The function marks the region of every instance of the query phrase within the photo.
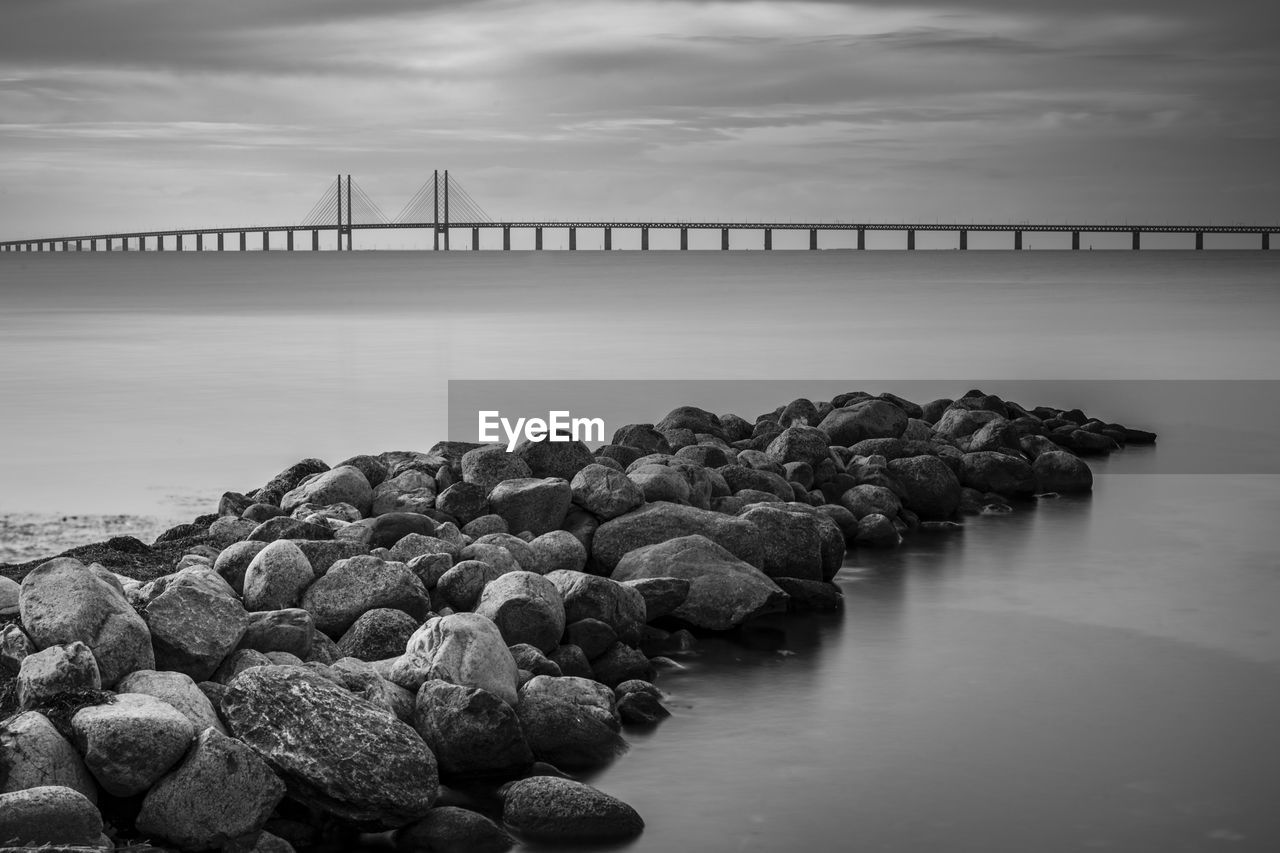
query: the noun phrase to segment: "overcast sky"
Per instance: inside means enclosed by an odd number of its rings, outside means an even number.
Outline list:
[[[867,0],[863,2],[709,2],[629,0],[3,0],[0,34],[0,234],[11,237],[127,228],[300,222],[337,171],[348,172],[393,216],[434,169],[448,168],[494,217],[941,220],[1280,221],[1280,17],[1273,0]]]

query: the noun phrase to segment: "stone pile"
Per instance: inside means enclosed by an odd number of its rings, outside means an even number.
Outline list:
[[[626,838],[642,831],[643,821],[629,806],[564,774],[600,767],[625,750],[624,726],[653,724],[668,714],[654,681],[665,655],[691,648],[696,631],[730,631],[771,612],[839,608],[835,577],[849,548],[887,548],[918,527],[954,525],[962,514],[1005,509],[1037,494],[1089,491],[1093,477],[1083,458],[1155,437],[1070,410],[1034,409],[975,392],[921,406],[892,395],[845,394],[822,404],[800,399],[751,421],[685,406],[655,424],[627,424],[596,452],[574,441],[523,442],[514,448],[444,441],[428,451],[356,456],[335,466],[304,459],[252,493],[225,493],[215,514],[167,532],[156,545],[182,549],[166,573],[145,581],[114,571],[151,549],[131,543],[120,566],[65,557],[44,561],[16,582],[0,577],[0,683],[15,712],[0,724],[0,844],[98,847],[133,836],[178,850],[277,851],[310,847],[335,834],[393,830],[401,849],[508,850],[515,834],[547,842]],[[449,788],[459,785],[491,785],[502,806],[492,817],[457,806]]]

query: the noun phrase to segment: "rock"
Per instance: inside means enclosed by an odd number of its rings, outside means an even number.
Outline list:
[[[702,433],[709,434],[720,440],[726,440],[726,433],[717,415],[708,411],[692,406],[680,406],[673,410],[654,426],[657,431],[664,434],[670,430],[681,429],[687,429],[695,434]]]
[[[285,494],[295,488],[306,478],[329,470],[329,466],[319,459],[309,458],[299,462],[278,474],[264,486],[251,495],[254,500],[259,502],[278,505]]]
[[[80,792],[71,788],[57,785],[46,785],[0,795],[0,839],[11,849],[16,846],[31,847],[65,848],[72,846],[98,848],[103,828],[102,818],[93,802]]]
[[[629,805],[590,786],[571,780],[548,776],[537,776],[515,782],[507,789],[503,809],[503,822],[522,835],[532,839],[553,842],[626,839],[638,835],[644,830],[644,821]]]
[[[243,595],[244,577],[251,562],[270,543],[257,541],[241,541],[230,544],[221,551],[213,566],[215,571],[233,588],[237,595]]]
[[[1065,451],[1056,450],[1041,453],[1032,464],[1036,492],[1048,492],[1069,493],[1088,492],[1092,490],[1092,474],[1087,464],[1077,456]]]
[[[840,498],[840,504],[850,512],[857,521],[870,514],[877,513],[891,518],[896,517],[902,507],[901,501],[892,490],[883,486],[867,484],[860,484],[846,491]]]
[[[818,513],[827,517],[834,523],[846,540],[850,540],[856,534],[857,518],[845,506],[825,504],[814,508]]]
[[[413,533],[429,536],[435,535],[437,526],[436,520],[424,514],[412,512],[389,512],[373,518],[367,518],[343,528],[339,533],[340,538],[365,545],[366,551],[382,547],[390,548],[406,536]]]
[[[18,705],[22,710],[31,710],[64,692],[101,689],[101,677],[93,654],[85,644],[77,641],[63,645],[55,645],[22,658],[16,682]]]
[[[558,677],[564,674],[559,667],[538,649],[526,643],[522,643],[509,646],[510,651],[516,663],[518,670],[522,670],[534,675],[549,675]]]
[[[526,571],[515,571],[503,575],[489,582],[482,590],[475,612],[490,619],[498,626],[506,645],[527,643],[544,652],[555,649],[565,629],[565,608],[556,584],[541,575]]]
[[[788,609],[793,612],[832,611],[839,610],[843,605],[843,597],[840,588],[834,584],[826,581],[817,581],[792,578],[779,578],[775,581],[789,596]]]
[[[515,446],[513,455],[524,460],[531,472],[529,476],[536,478],[558,478],[570,481],[584,467],[593,463],[594,459],[590,450],[579,440],[547,440],[532,441],[522,438]]]
[[[285,608],[276,610],[249,612],[246,629],[239,643],[239,648],[256,650],[265,653],[279,651],[291,653],[304,660],[311,654],[315,634],[314,621],[309,612],[300,608]]]
[[[385,711],[316,674],[294,667],[269,666],[245,671],[230,684],[221,708],[232,734],[264,758],[285,781],[291,797],[358,825],[401,826],[426,815],[438,795],[437,767],[433,755],[413,729]]]
[[[281,497],[280,506],[286,512],[291,512],[300,505],[307,504],[322,506],[340,503],[346,503],[356,507],[364,515],[368,515],[372,503],[373,491],[363,472],[354,466],[341,466],[310,476]]]
[[[617,707],[622,723],[626,725],[639,725],[650,726],[669,716],[670,712],[662,705],[657,695],[648,692],[637,691],[624,694],[619,692]]]
[[[403,655],[409,639],[420,625],[420,621],[401,610],[386,608],[376,608],[363,613],[339,640],[338,647],[343,655],[370,662]]]
[[[34,645],[40,648],[79,641],[88,645],[97,663],[103,686],[111,687],[126,673],[140,669],[153,669],[155,664],[150,635],[145,622],[134,610],[118,586],[114,586],[77,560],[70,558],[58,558],[42,564],[27,574],[22,583],[20,606],[22,623]]]
[[[574,477],[571,483],[572,501],[604,522],[631,511],[644,503],[645,495],[641,487],[626,475],[603,465],[593,463],[582,468]]]
[[[510,530],[530,532],[536,536],[559,528],[564,520],[572,498],[569,482],[560,478],[538,479],[534,478],[508,479],[494,487],[489,496],[490,504],[494,512],[505,520]]]
[[[0,680],[16,676],[20,668],[21,662],[25,657],[35,652],[35,647],[27,636],[18,625],[10,623],[0,627]]]
[[[317,669],[318,674],[332,678],[357,696],[388,711],[401,720],[407,722],[412,721],[414,693],[382,677],[378,668],[385,662],[371,663],[348,656],[335,661],[326,672]]]
[[[736,495],[747,491],[771,494],[783,501],[792,500],[793,492],[790,484],[782,473],[754,468],[737,464],[723,466],[716,470],[732,493]]]
[[[531,470],[523,458],[513,453],[509,453],[503,445],[489,445],[466,452],[461,459],[461,469],[463,482],[477,486],[487,495],[496,486],[503,481],[528,478],[532,476]]]
[[[829,444],[848,446],[869,438],[899,438],[906,429],[908,417],[904,411],[891,403],[883,400],[868,399],[835,409],[823,418],[817,427],[829,436]]]
[[[617,642],[618,636],[615,630],[608,624],[598,619],[588,617],[569,623],[566,628],[565,637],[567,642],[581,649],[589,661],[603,654]]]
[[[336,467],[343,467],[348,466],[357,468],[365,477],[371,487],[376,489],[388,476],[389,470],[386,462],[377,456],[365,455],[357,455],[340,462]]]
[[[959,479],[962,486],[1009,496],[1028,496],[1036,492],[1036,479],[1031,465],[1019,458],[995,451],[978,451],[965,454],[961,459]]]
[[[72,716],[70,723],[74,741],[88,768],[104,790],[117,797],[126,797],[146,791],[183,756],[196,734],[194,726],[188,718],[166,702],[146,694],[122,693],[116,696],[114,702],[82,708]]]
[[[805,463],[811,467],[819,464],[829,456],[830,439],[825,431],[806,425],[787,426],[766,448],[765,453],[784,467],[789,463]]]
[[[120,693],[144,694],[156,698],[172,707],[189,720],[198,734],[210,727],[226,735],[226,731],[211,701],[190,676],[177,672],[142,670],[130,674],[121,680],[117,687]]]
[[[632,680],[652,681],[657,675],[653,665],[643,653],[620,642],[614,644],[602,655],[592,660],[592,669],[596,680],[610,687],[615,687],[624,682]]]
[[[504,853],[514,846],[514,839],[498,825],[479,813],[454,806],[436,806],[420,821],[396,832],[395,841],[397,849],[406,853],[425,851],[432,853]]]
[[[489,504],[487,499],[488,488],[475,483],[461,482],[450,486],[436,496],[436,508],[458,519],[459,524],[464,525],[489,513]]]
[[[157,668],[184,673],[196,681],[208,680],[226,656],[237,647],[248,625],[249,617],[240,601],[227,591],[223,593],[193,579],[180,577],[167,585],[162,593],[150,601],[142,614],[150,630]],[[295,546],[286,541],[269,544],[262,554],[267,554],[277,547],[291,548],[301,557]],[[248,579],[256,582],[253,567],[251,563]]]
[[[599,766],[609,761],[626,747],[618,732],[620,727],[612,690],[592,680],[569,676],[560,677],[534,676],[520,690],[516,712],[534,757],[564,768],[585,768]]]
[[[516,664],[497,626],[486,617],[471,613],[456,613],[451,615],[433,618],[415,632],[407,645],[405,659],[392,670],[392,680],[409,690],[416,691],[424,680],[438,678],[458,685],[483,688],[511,705],[515,705],[518,679]]]
[[[521,570],[522,566],[513,553],[506,547],[490,543],[477,542],[463,548],[460,556],[463,561],[476,560],[485,563],[494,569],[498,575]],[[524,553],[528,551],[527,543],[521,542],[520,550]],[[509,534],[493,534],[497,536],[509,537]]]
[[[198,737],[183,761],[147,793],[136,821],[137,829],[145,835],[162,838],[188,851],[219,850],[226,844],[252,836],[261,829],[285,793],[285,786],[261,757],[250,747],[214,729],[206,729]]]
[[[316,576],[307,558],[298,545],[289,540],[277,540],[267,545],[251,561],[244,575],[243,592],[244,604],[247,609],[256,611],[284,609],[297,607],[303,593],[314,581]]]
[[[330,540],[334,538],[334,532],[330,527],[284,516],[277,516],[260,523],[249,536],[248,541],[274,542],[281,539],[296,540]]]
[[[547,574],[547,579],[555,585],[564,604],[566,623],[590,618],[598,619],[611,627],[619,637],[634,636],[640,625],[644,624],[646,616],[645,602],[639,591],[608,578],[577,572],[558,571]]]
[[[761,547],[760,569],[771,577],[784,576],[823,580],[822,545],[818,522],[814,515],[794,512],[787,508],[764,504],[751,506],[742,511],[738,517],[753,524],[759,532]]]
[[[211,541],[221,548],[240,541],[246,540],[257,526],[256,522],[232,516],[228,516],[217,519],[210,525],[208,533]]]
[[[312,614],[317,629],[336,638],[347,631],[360,615],[375,608],[391,608],[401,610],[418,620],[424,619],[430,610],[430,597],[419,579],[403,563],[387,562],[374,556],[359,556],[340,561],[305,591],[300,606]]]
[[[758,530],[750,521],[728,517],[716,512],[664,502],[645,505],[639,509],[606,522],[599,527],[593,540],[592,557],[607,573],[611,573],[625,555],[639,548],[680,537],[697,534],[715,542],[739,558],[756,566],[761,558],[761,546]]]
[[[255,666],[268,666],[274,662],[264,653],[250,649],[240,649],[228,656],[214,674],[213,680],[224,685],[228,684],[241,672]]]
[[[442,680],[434,679],[425,682],[416,693],[413,715],[413,726],[436,757],[441,773],[450,776],[512,775],[528,766],[533,759],[514,708],[500,698],[480,688],[457,685]]]
[[[370,553],[368,546],[361,542],[345,540],[331,540],[329,541],[301,541],[295,542],[306,557],[316,578],[322,577],[337,561]]]
[[[983,425],[968,438],[968,448],[969,452],[992,451],[1004,449],[1020,450],[1020,436],[1016,427],[1010,421],[997,417]]]
[[[594,677],[588,658],[582,649],[573,643],[566,643],[559,646],[547,656],[550,661],[560,669],[561,675],[590,679]]]
[[[463,560],[446,571],[438,580],[435,591],[437,601],[457,611],[472,610],[479,599],[481,592],[488,583],[501,575],[500,571],[488,563],[477,560]]]
[[[651,424],[627,424],[615,430],[611,441],[612,445],[639,449],[643,454],[658,453],[672,453],[671,448],[666,438]]]
[[[903,499],[904,506],[914,512],[923,520],[945,520],[952,516],[959,507],[961,485],[949,466],[938,457],[930,456],[916,456],[893,460],[888,463],[889,471],[902,486],[906,493]]]
[[[623,585],[636,589],[645,601],[645,622],[650,622],[672,612],[681,605],[688,596],[690,583],[687,579],[672,577],[655,577],[626,581]]]
[[[18,615],[19,611],[19,599],[22,585],[12,579],[4,576],[0,576],[0,618],[6,618]]]
[[[954,405],[946,410],[934,425],[935,434],[954,440],[966,438],[972,435],[989,422],[1002,419],[1001,415],[993,411],[959,408]]]
[[[753,617],[785,610],[787,598],[785,593],[764,573],[707,538],[691,534],[633,550],[620,560],[612,574],[613,579],[626,582],[646,578],[675,577],[690,581],[689,593],[684,602],[671,614],[695,626],[711,630],[728,630]]]
[[[393,512],[425,513],[435,508],[436,494],[436,482],[433,476],[422,471],[410,470],[389,478],[373,490],[370,515],[381,515]]]
[[[413,558],[407,562],[407,566],[419,579],[429,592],[435,589],[440,579],[453,565],[453,560],[447,553],[438,553],[434,554],[424,554]]]
[[[581,571],[585,568],[587,561],[587,550],[576,536],[564,529],[551,531],[535,538],[527,544],[535,556],[537,569],[531,569],[543,574],[558,570]]]
[[[286,515],[280,507],[275,504],[255,502],[247,507],[240,515],[245,520],[254,522],[256,526],[272,518],[280,517]]]
[[[675,503],[686,504],[690,503],[690,490],[688,482],[677,472],[667,466],[656,464],[647,464],[629,470],[626,476],[641,489],[645,502],[668,501]]]
[[[860,519],[854,540],[858,545],[874,547],[895,547],[901,543],[901,537],[892,520],[881,513],[871,513]]]
[[[97,789],[93,778],[73,746],[43,714],[33,711],[13,715],[0,724],[0,794],[45,786],[60,786],[72,789],[84,795],[91,803],[97,803]],[[9,839],[0,832],[0,842]]]
[[[464,525],[462,532],[467,536],[475,538],[491,533],[504,533],[509,532],[509,528],[505,520],[500,516],[491,513],[479,517]]]

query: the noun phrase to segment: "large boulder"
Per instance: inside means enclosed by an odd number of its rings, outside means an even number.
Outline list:
[[[767,575],[702,535],[687,535],[633,550],[620,560],[612,574],[614,580],[629,581],[647,578],[676,577],[689,581],[689,592],[682,604],[671,614],[697,627],[712,630],[729,630],[756,616],[785,611],[787,596]]]
[[[1054,450],[1041,453],[1032,464],[1036,492],[1056,492],[1060,493],[1089,492],[1092,488],[1092,473],[1086,462],[1068,451]]]
[[[1026,496],[1036,492],[1036,479],[1031,465],[1024,460],[1001,452],[990,451],[967,452],[960,460],[959,480],[962,486],[975,489],[982,492],[991,492],[1011,496]]]
[[[788,501],[794,497],[794,491],[782,473],[755,468],[740,464],[730,464],[716,469],[733,495],[748,490],[775,495],[779,500]]]
[[[26,710],[36,708],[64,692],[101,689],[101,677],[95,660],[89,648],[80,641],[67,644],[52,646],[23,658],[16,679],[16,689],[19,708]]]
[[[493,513],[503,518],[512,532],[528,531],[537,536],[559,528],[565,517],[572,499],[572,493],[569,482],[562,478],[524,478],[502,481],[489,493],[489,500]]]
[[[787,426],[779,435],[772,440],[765,450],[766,454],[781,464],[802,462],[815,467],[829,456],[830,437],[823,430],[805,425]]]
[[[282,496],[280,506],[287,513],[304,504],[323,506],[345,502],[355,507],[364,515],[368,514],[371,507],[373,491],[364,473],[353,465],[342,466],[308,477],[298,486]]]
[[[549,842],[571,842],[617,840],[633,837],[643,832],[644,822],[637,812],[627,804],[595,788],[573,780],[551,776],[534,776],[514,783],[507,788],[503,806],[503,822],[520,834],[531,839]]]
[[[147,793],[136,821],[137,830],[148,836],[162,838],[190,851],[220,850],[232,842],[251,839],[261,829],[285,794],[285,786],[261,757],[247,745],[210,727],[200,734],[182,762]]]
[[[198,681],[208,680],[225,657],[237,647],[248,625],[249,619],[244,606],[227,588],[225,592],[189,576],[173,579],[159,596],[152,599],[142,613],[150,630],[157,668],[183,673]],[[264,553],[279,545],[291,545],[286,542],[278,542],[268,546]]]
[[[597,529],[592,544],[592,557],[606,573],[612,572],[624,555],[642,547],[689,535],[700,535],[714,542],[746,562],[757,566],[761,558],[761,544],[758,530],[750,522],[711,511],[665,502],[644,505],[639,509],[606,522]]]
[[[326,463],[316,458],[307,458],[296,463],[278,474],[264,486],[249,496],[259,503],[279,504],[283,496],[294,489],[308,477],[330,470]]]
[[[793,511],[782,505],[757,504],[748,507],[740,513],[739,517],[750,522],[759,530],[762,543],[760,569],[771,577],[791,577],[814,580],[823,580],[822,537],[816,515]]]
[[[146,791],[185,754],[196,733],[194,725],[187,717],[166,702],[145,694],[121,693],[112,702],[82,708],[72,716],[70,723],[74,741],[88,768],[103,789],[114,796],[127,797]]]
[[[557,570],[567,570],[580,571],[585,567],[588,557],[586,547],[569,531],[561,529],[538,536],[528,544],[534,555],[536,570],[543,574]]]
[[[261,755],[285,782],[291,797],[351,822],[368,826],[397,827],[426,815],[439,793],[435,758],[414,730],[383,709],[357,697],[321,675],[293,666],[264,666],[244,671],[232,681],[222,701],[223,714],[233,735]]]
[[[726,434],[719,418],[716,414],[693,406],[681,406],[671,410],[654,428],[665,436],[668,432],[679,429],[687,429],[696,435],[700,433],[707,434],[721,440],[727,440]]]
[[[409,639],[421,624],[419,620],[400,610],[388,608],[376,608],[363,613],[337,642],[342,655],[370,662],[392,658],[403,654]]]
[[[884,400],[868,399],[833,410],[818,424],[818,428],[827,434],[832,445],[849,446],[868,438],[900,438],[907,426],[908,416],[902,409]]]
[[[892,490],[884,486],[869,484],[860,484],[847,490],[840,498],[840,504],[852,514],[855,520],[859,520],[868,515],[877,513],[893,519],[901,511],[901,500]]]
[[[953,516],[960,504],[961,484],[949,466],[938,457],[924,455],[893,460],[888,463],[889,472],[904,490],[903,504],[923,520],[945,520]]]
[[[657,577],[626,581],[621,585],[633,588],[641,594],[645,604],[645,622],[651,622],[674,611],[688,596],[690,584],[687,579],[671,577]]]
[[[952,407],[945,410],[938,421],[934,425],[935,434],[954,440],[968,438],[978,431],[989,422],[1003,419],[1001,415],[992,411],[977,409],[970,409],[959,407]]]
[[[249,566],[258,553],[267,547],[270,543],[258,541],[243,541],[230,544],[220,552],[213,565],[214,570],[233,588],[237,595],[242,595],[244,590],[244,578]]]
[[[459,525],[465,525],[475,519],[488,514],[490,510],[487,497],[488,489],[475,483],[457,482],[444,489],[436,496],[436,508],[456,519]]]
[[[22,586],[16,581],[8,577],[0,576],[0,619],[7,619],[17,616],[20,611],[19,600]]]
[[[79,754],[72,745],[42,713],[31,711],[12,716],[0,724],[0,772],[0,794],[43,786],[61,786],[77,790],[92,802],[97,802],[97,786]],[[0,832],[0,839],[6,838]]]
[[[42,848],[55,851],[71,848],[85,848],[98,849],[102,837],[103,821],[95,805],[80,792],[64,786],[46,785],[8,793],[0,794],[0,842],[6,843],[6,849],[22,848]]]
[[[480,688],[463,686],[437,679],[423,682],[416,695],[413,714],[413,725],[436,757],[441,773],[450,776],[509,775],[520,771],[532,762],[533,758],[514,708],[495,695]]]
[[[584,467],[593,463],[594,458],[590,450],[579,440],[567,440],[562,436],[557,436],[537,441],[521,439],[514,448],[514,455],[524,460],[528,466],[533,478],[560,478],[569,481]]]
[[[498,628],[490,619],[475,613],[456,613],[430,619],[410,638],[405,655],[391,670],[391,679],[405,688],[416,691],[423,681],[436,678],[464,686],[478,687],[492,693],[511,705],[515,705],[519,677],[515,662]]]
[[[595,619],[609,626],[617,636],[633,635],[647,619],[645,600],[640,591],[611,579],[581,572],[560,570],[549,573],[546,579],[554,584],[563,602],[566,622],[571,623],[586,619]]]
[[[463,482],[479,487],[487,495],[496,486],[503,481],[517,479],[525,479],[532,476],[529,466],[522,457],[506,450],[505,446],[496,444],[473,449],[462,455],[460,463]]]
[[[344,634],[363,613],[376,608],[392,608],[402,610],[418,620],[424,619],[430,610],[430,597],[419,578],[402,563],[388,562],[369,554],[340,561],[305,591],[300,606],[312,614],[317,629],[335,638]]]
[[[337,538],[363,546],[367,551],[378,548],[390,548],[406,536],[416,533],[426,536],[434,536],[438,523],[431,517],[422,513],[397,511],[387,513],[371,518],[366,518],[345,527],[335,533]]]
[[[436,495],[436,481],[432,475],[418,470],[410,470],[399,474],[384,481],[373,490],[370,514],[379,515],[394,512],[425,513],[435,507]]]
[[[557,677],[541,675],[532,678],[521,687],[516,712],[534,757],[561,767],[573,769],[595,767],[606,763],[622,751],[625,745],[619,733],[620,723],[612,690],[593,680],[570,676]]]
[[[431,810],[425,818],[396,832],[395,841],[398,849],[404,851],[431,851],[435,853],[505,853],[514,846],[514,839],[490,819],[477,812],[454,806],[437,806]]]
[[[38,648],[78,641],[85,643],[94,654],[104,687],[111,687],[126,673],[140,669],[154,669],[155,662],[150,633],[144,621],[127,600],[118,584],[114,585],[79,561],[71,558],[58,558],[42,564],[27,574],[22,583],[20,602],[21,619],[28,635]]]
[[[269,543],[253,557],[244,574],[242,583],[244,604],[248,610],[259,611],[293,608],[297,606],[304,591],[314,582],[316,575],[306,555],[296,543],[290,540],[282,539]]]
[[[192,724],[197,733],[210,727],[224,734],[226,730],[210,700],[191,677],[179,672],[142,670],[130,674],[121,680],[117,686],[120,693],[144,694],[163,701],[185,716]]]
[[[529,571],[515,571],[504,574],[488,583],[481,593],[474,612],[492,620],[498,627],[507,646],[526,643],[544,652],[549,652],[556,647],[564,631],[566,619],[564,604],[556,585],[546,577]]]
[[[576,474],[571,482],[572,497],[574,502],[603,521],[622,515],[642,505],[645,500],[644,492],[632,479],[620,472],[601,464],[594,463],[584,467]]]
[[[248,614],[248,624],[239,644],[239,648],[256,650],[263,653],[276,652],[288,652],[306,661],[312,650],[315,633],[314,620],[309,612],[300,608],[283,608],[278,610],[256,611]]]

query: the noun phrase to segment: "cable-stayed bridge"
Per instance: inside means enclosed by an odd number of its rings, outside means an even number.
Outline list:
[[[905,248],[914,251],[918,232],[954,232],[958,249],[968,249],[970,233],[999,232],[1012,236],[1005,248],[1024,249],[1024,234],[1071,234],[1071,249],[1080,250],[1082,234],[1130,234],[1132,250],[1142,249],[1142,235],[1159,234],[1187,235],[1188,248],[1205,249],[1205,234],[1256,234],[1259,249],[1270,250],[1271,234],[1280,233],[1280,225],[1232,224],[980,223],[790,222],[724,222],[581,220],[511,221],[493,219],[447,171],[435,171],[394,217],[389,217],[350,175],[336,177],[305,216],[295,224],[239,225],[209,228],[168,228],[155,230],[31,238],[0,241],[0,252],[225,250],[321,250],[321,233],[335,232],[337,251],[352,251],[355,231],[380,229],[431,230],[434,250],[450,250],[452,234],[470,232],[469,249],[481,249],[480,231],[501,231],[501,250],[510,250],[512,230],[532,231],[534,250],[542,250],[545,230],[567,231],[569,250],[577,250],[579,230],[602,231],[604,250],[612,250],[614,231],[639,232],[639,250],[650,249],[650,231],[679,231],[679,249],[688,250],[690,231],[719,231],[721,250],[731,249],[730,232],[740,234],[736,248],[773,249],[774,231],[808,231],[808,249],[818,250],[820,233],[856,231],[856,249],[867,249],[867,232],[896,232],[905,236]],[[744,247],[740,232],[750,232],[752,245]]]

